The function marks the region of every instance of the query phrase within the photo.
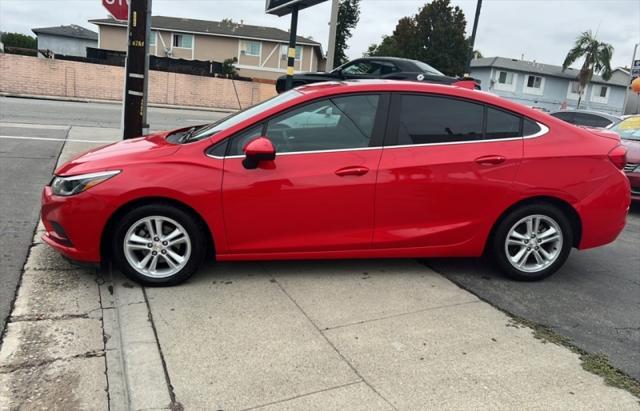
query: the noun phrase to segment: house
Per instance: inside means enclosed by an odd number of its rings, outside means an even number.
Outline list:
[[[194,60],[222,62],[227,59],[237,58],[235,66],[241,76],[273,80],[286,73],[289,32],[275,28],[249,25],[225,20],[221,22],[159,16],[153,16],[151,25],[150,54],[158,56]],[[127,46],[127,22],[111,19],[95,19],[89,21],[99,27],[99,48],[111,50],[125,51]],[[295,71],[316,71],[325,65],[321,44],[308,38],[298,36],[295,63]]]
[[[632,79],[628,68],[618,68],[613,72],[612,79],[618,80],[627,84],[627,96],[625,108],[623,114],[627,115],[634,114],[640,114],[640,94],[636,93],[631,90],[631,83]]]
[[[579,84],[577,80],[579,70],[569,68],[563,72],[562,67],[530,61],[497,57],[491,57],[471,60],[471,76],[481,81],[481,89],[525,105],[553,111],[563,108],[576,108],[579,96]],[[591,81],[583,92],[580,104],[580,109],[588,109],[615,114],[622,114],[623,108],[625,91],[629,81],[614,72],[612,78],[606,82],[601,76],[594,75]]]
[[[77,25],[64,25],[55,27],[35,28],[31,30],[37,37],[37,47],[39,51],[39,56],[42,56],[42,52],[47,50],[56,54],[82,57],[86,57],[86,47],[97,47],[98,43],[98,33]]]

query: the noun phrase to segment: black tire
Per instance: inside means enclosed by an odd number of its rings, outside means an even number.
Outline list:
[[[511,211],[500,220],[490,240],[488,250],[492,259],[498,267],[507,277],[520,281],[537,281],[545,278],[553,274],[564,264],[570,253],[573,243],[573,233],[570,221],[563,211],[554,205],[542,202],[538,202],[521,206]],[[545,251],[557,257],[545,267],[541,265],[539,269],[533,272],[518,268],[510,259],[508,253],[513,253],[514,259],[518,252],[524,248],[524,256],[530,250],[536,250],[544,245],[537,243],[545,240],[527,238],[527,245],[519,245],[507,246],[507,237],[516,223],[526,224],[521,221],[533,216],[543,216],[555,222],[561,234],[561,246],[557,242],[544,244]],[[537,259],[529,254],[529,258],[525,257],[525,262],[530,261],[537,263]],[[546,228],[543,224],[550,222],[547,220],[540,223],[542,231]]]
[[[112,240],[112,255],[115,264],[127,277],[143,285],[152,286],[168,286],[180,284],[192,276],[198,269],[206,253],[207,238],[201,226],[196,219],[189,213],[172,205],[164,203],[157,203],[140,206],[126,213],[120,220],[115,228]],[[134,267],[125,254],[125,237],[132,226],[144,219],[157,216],[177,222],[186,233],[190,249],[182,267],[174,273],[159,278],[144,274]],[[170,223],[164,222],[164,229],[172,229]],[[167,265],[166,258],[162,257],[167,270],[172,269]],[[139,252],[144,254],[146,249]],[[186,243],[183,247],[187,247]]]

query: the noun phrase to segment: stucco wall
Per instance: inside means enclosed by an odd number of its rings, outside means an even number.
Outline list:
[[[8,54],[0,54],[0,92],[29,95],[36,95],[106,100],[121,100],[123,94],[124,68],[120,67],[59,60],[42,59],[31,57]],[[149,101],[153,103],[174,105],[234,109],[238,109],[238,103],[232,80],[154,71],[150,71]],[[235,85],[242,107],[247,107],[276,95],[275,87],[271,84],[253,82],[235,81]]]
[[[57,54],[68,55],[73,56],[86,57],[86,47],[97,47],[97,41],[78,39],[67,37],[56,36],[40,33],[37,37],[37,46],[39,50],[50,50]]]
[[[176,58],[201,60],[205,61],[212,60],[220,62],[233,57],[238,59],[237,66],[241,75],[261,79],[273,80],[286,73],[287,61],[286,57],[283,58],[280,47],[287,44],[269,41],[261,41],[261,56],[242,55],[240,51],[240,39],[236,38],[193,34],[193,50],[176,48],[172,47],[172,35],[170,31],[160,30],[153,30],[157,33],[155,45],[150,47],[150,54],[165,57],[164,46],[172,49],[172,56]],[[126,29],[122,27],[106,26],[100,25],[99,29],[100,33],[100,47],[104,49],[124,51],[126,46]],[[296,72],[317,71],[319,62],[316,52],[312,46],[302,45],[302,59],[296,60],[294,68]]]

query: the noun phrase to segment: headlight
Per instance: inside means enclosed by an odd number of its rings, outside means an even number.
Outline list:
[[[57,176],[52,180],[51,186],[53,194],[61,196],[69,196],[77,194],[87,190],[88,189],[107,180],[121,172],[121,170],[116,170],[112,171],[109,171],[85,174],[65,177]]]
[[[640,173],[640,164],[637,166],[636,166],[634,170],[633,171],[633,172],[637,172]]]

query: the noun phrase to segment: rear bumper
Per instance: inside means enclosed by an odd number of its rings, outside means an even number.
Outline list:
[[[640,173],[636,172],[631,172],[626,174],[629,180],[631,193],[631,199],[635,201],[640,201]]]
[[[65,257],[81,265],[92,265],[99,264],[101,258],[100,253],[101,234],[106,222],[105,216],[109,215],[104,202],[88,193],[82,193],[76,196],[66,197],[52,195],[50,187],[46,186],[42,193],[42,200],[41,217],[45,230],[42,240],[47,244],[58,251]]]
[[[581,219],[582,233],[579,249],[587,249],[607,244],[613,242],[624,229],[631,200],[629,181],[621,171],[613,174],[607,184],[602,185],[575,207]]]

